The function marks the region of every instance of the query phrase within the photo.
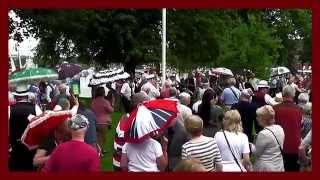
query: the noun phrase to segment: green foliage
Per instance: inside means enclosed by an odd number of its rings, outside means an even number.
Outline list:
[[[273,9],[251,10],[247,9],[233,10],[185,10],[167,9],[167,55],[168,63],[183,71],[202,66],[212,67],[223,66],[231,68],[235,72],[241,71],[245,68],[253,70],[261,78],[266,78],[269,68],[276,65],[293,66],[294,62],[311,62],[311,10],[287,10]],[[19,41],[20,33],[13,33],[15,28],[26,27],[28,32],[41,39],[37,51],[37,58],[42,65],[53,66],[62,58],[69,59],[76,57],[82,63],[91,64],[95,63],[105,66],[109,63],[116,62],[124,63],[127,70],[132,73],[137,64],[152,62],[160,62],[161,56],[161,10],[119,10],[13,10],[22,20],[19,24],[9,19],[9,31],[13,37]]]

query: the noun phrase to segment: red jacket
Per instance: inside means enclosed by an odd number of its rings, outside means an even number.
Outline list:
[[[284,129],[285,137],[283,151],[286,153],[297,154],[298,152],[298,148],[300,144],[301,140],[301,129],[302,111],[300,107],[295,104],[292,100],[285,100],[284,98],[284,102],[280,104],[274,106],[276,123],[280,125]]]

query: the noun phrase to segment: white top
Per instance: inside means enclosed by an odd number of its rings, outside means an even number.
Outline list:
[[[124,95],[129,101],[131,98],[131,90],[130,86],[126,81],[122,86],[121,91],[120,91],[122,95]]]
[[[265,94],[265,98],[264,98],[266,103],[269,105],[273,106],[277,104],[278,104],[269,94]]]
[[[220,131],[216,133],[215,137],[214,137],[219,148],[222,158],[223,167],[223,171],[226,172],[241,171],[239,167],[235,161],[224,136],[223,132]],[[236,133],[225,131],[226,136],[228,140],[232,150],[234,154],[238,160],[239,164],[241,165],[242,154],[246,154],[250,153],[248,138],[244,133],[240,132],[236,134]],[[242,165],[242,170],[245,171],[245,169]]]
[[[123,154],[127,154],[128,160],[128,168],[129,172],[157,172],[161,171],[158,168],[156,160],[162,156],[163,154],[162,149],[160,143],[155,140],[150,138],[146,140],[139,144],[134,144],[126,143],[123,147],[122,152]]]
[[[265,129],[262,130],[258,133],[255,145],[256,147],[256,161],[254,167],[255,171],[273,171],[271,172],[277,171],[284,172],[283,159],[279,145],[277,141],[280,143],[281,148],[283,148],[283,146],[285,135],[282,127],[278,125],[273,125],[266,127],[270,130]],[[272,132],[276,135],[274,136]],[[276,140],[275,137],[276,136],[277,140]],[[269,130],[273,131],[271,132]]]
[[[149,95],[150,99],[155,99],[160,96],[160,92],[152,83],[148,82],[144,84],[141,88],[142,91],[147,92],[148,92],[148,97]]]
[[[196,102],[195,102],[192,107],[192,109],[195,113],[199,113],[198,112],[199,105],[203,102],[200,100]]]
[[[179,114],[180,112],[181,117],[180,117],[182,121],[180,122],[184,122],[186,119],[187,118],[192,115],[192,111],[189,107],[179,103],[177,107]]]

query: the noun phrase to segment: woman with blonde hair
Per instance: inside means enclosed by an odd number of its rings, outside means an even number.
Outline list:
[[[243,172],[250,171],[251,167],[250,156],[249,157],[250,151],[249,144],[247,135],[244,135],[241,120],[241,116],[237,110],[231,110],[226,112],[224,117],[223,124],[223,130],[216,133],[215,138],[217,144],[221,153],[222,158],[223,170],[225,172]]]
[[[174,169],[174,172],[206,172],[206,171],[205,167],[201,164],[200,160],[196,159],[184,159],[186,160],[181,160],[178,164]]]
[[[263,130],[258,133],[255,145],[256,147],[256,161],[254,167],[254,171],[264,171],[262,172],[271,171],[277,171],[284,172],[284,164],[282,154],[282,150],[285,136],[282,127],[278,125],[275,125],[275,112],[271,105],[266,105],[256,110],[257,116],[257,120],[260,126],[264,128]]]

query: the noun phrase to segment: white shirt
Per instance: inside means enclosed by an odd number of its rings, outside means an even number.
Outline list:
[[[193,104],[192,108],[194,112],[198,113],[198,111],[199,105],[203,102],[200,100],[198,101],[197,102]]]
[[[127,154],[128,160],[128,168],[129,172],[157,172],[161,171],[158,168],[156,160],[162,156],[163,154],[162,149],[160,143],[155,140],[151,138],[146,140],[139,144],[134,144],[126,143],[123,147],[122,152],[123,154]]]
[[[223,132],[219,131],[221,132],[217,132],[214,138],[215,139],[220,151],[222,157],[223,169],[224,172],[238,172],[240,171],[239,167],[235,161],[224,136]],[[248,138],[244,133],[240,132],[238,134],[231,132],[225,131],[226,136],[228,140],[232,150],[234,154],[238,160],[239,164],[241,165],[242,154],[245,154],[250,153]],[[242,165],[242,170],[245,171],[245,169]]]
[[[142,91],[147,92],[148,92],[148,97],[149,95],[150,99],[155,99],[160,96],[160,92],[152,83],[148,82],[144,84],[141,88]]]
[[[121,91],[120,91],[122,95],[124,95],[129,101],[131,98],[131,90],[130,86],[126,81],[122,86]]]
[[[279,103],[275,101],[269,94],[265,94],[264,98],[266,103],[269,105],[273,106]]]

